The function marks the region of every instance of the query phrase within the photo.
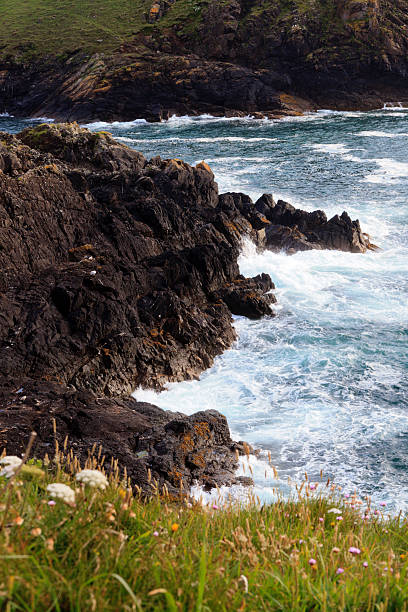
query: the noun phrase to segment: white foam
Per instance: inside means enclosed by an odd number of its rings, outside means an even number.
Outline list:
[[[319,152],[326,153],[333,155],[338,155],[342,157],[345,161],[350,161],[358,163],[365,163],[370,160],[365,159],[349,154],[353,151],[360,150],[364,150],[355,148],[351,149],[349,148],[343,143],[320,143],[316,144],[307,144],[303,146],[314,149]]]
[[[0,118],[11,118],[14,116],[12,115],[11,115],[7,112],[2,112],[4,113],[0,113]]]
[[[403,180],[408,178],[408,163],[400,162],[396,161],[391,158],[385,158],[381,159],[374,159],[370,161],[377,163],[378,169],[364,177],[364,181],[366,182],[378,184],[389,185]]]
[[[387,138],[391,138],[408,137],[408,133],[397,133],[378,131],[360,131],[362,132],[355,133],[354,136],[367,137]]]
[[[143,124],[147,124],[147,121],[144,119],[135,119],[135,120],[123,122],[117,121],[112,122],[98,121],[85,124],[82,126],[89,129],[94,130],[109,129],[107,128],[122,130],[128,130],[138,125]]]
[[[144,138],[137,138],[117,136],[116,139],[126,142],[140,143],[145,144],[154,144],[186,143],[190,144],[195,143],[207,143],[209,144],[217,142],[230,142],[245,143],[272,142],[277,142],[278,138],[266,137],[234,137],[230,136],[220,137],[194,137],[186,136],[185,138],[181,137],[169,136],[165,138],[156,138],[152,139]]]
[[[53,123],[54,121],[54,119],[47,117],[32,117],[34,118],[24,119],[25,122],[36,122],[49,123]]]

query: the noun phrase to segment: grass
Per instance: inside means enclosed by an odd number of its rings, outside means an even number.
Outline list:
[[[362,502],[354,497],[340,500],[335,486],[321,482],[316,488],[307,481],[297,490],[297,498],[262,507],[254,499],[246,506],[231,504],[222,507],[171,499],[158,493],[156,485],[152,481],[152,496],[147,500],[131,487],[115,462],[110,463],[109,485],[104,491],[79,483],[74,478],[80,467],[72,453],[57,452],[57,461],[30,461],[12,478],[0,477],[0,609],[7,611],[158,610],[202,612],[236,610],[294,610],[299,611],[336,610],[365,611],[406,610],[408,598],[408,541],[407,522],[400,517],[388,518],[370,508],[368,520],[362,517]],[[70,505],[59,499],[52,501],[46,487],[53,482],[63,483],[75,490],[75,505]],[[88,467],[103,470],[103,460],[95,451],[88,461]],[[330,512],[334,505],[341,513]],[[352,546],[361,552],[348,552]]]
[[[124,42],[131,40],[147,23],[145,17],[152,3],[148,0],[3,0],[0,4],[0,57],[12,56],[28,59],[38,56],[59,56],[79,51],[85,53],[108,52],[118,48]]]

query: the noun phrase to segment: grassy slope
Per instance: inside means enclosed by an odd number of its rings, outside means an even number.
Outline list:
[[[107,52],[117,48],[122,43],[128,40],[146,24],[144,14],[149,10],[151,3],[146,0],[4,0],[0,4],[0,52],[3,57],[8,54],[28,57],[38,55],[57,55],[79,49],[91,53],[99,51]]]
[[[72,475],[79,467],[71,458],[65,468],[37,465],[44,473],[22,473],[4,490],[4,478],[0,478],[0,609],[5,610],[31,610],[38,612],[49,610],[123,610],[216,611],[239,610],[351,610],[406,610],[408,599],[407,523],[374,517],[364,522],[355,511],[329,498],[325,485],[320,485],[326,497],[305,487],[297,503],[283,502],[261,509],[255,503],[248,508],[231,507],[224,510],[162,499],[156,495],[146,504],[134,497],[118,475],[112,478],[110,486],[104,493],[78,488]],[[55,507],[48,504],[47,484],[54,481],[66,483],[77,489],[75,508],[57,500]],[[337,515],[328,512],[334,502],[343,509],[343,520],[336,520]],[[358,547],[362,552],[355,556],[348,551],[351,546]],[[344,574],[336,573],[338,568],[344,568]]]

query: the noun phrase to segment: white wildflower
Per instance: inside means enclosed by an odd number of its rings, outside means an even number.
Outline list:
[[[6,466],[0,472],[0,476],[5,476],[9,479],[11,477],[22,463],[22,459],[16,456],[4,456],[0,461],[0,465]]]
[[[71,505],[75,503],[75,493],[73,489],[66,485],[61,483],[53,483],[47,486],[47,491],[53,499],[54,498],[60,499],[64,502]]]
[[[76,475],[76,480],[92,487],[98,488],[103,490],[107,488],[108,484],[108,481],[105,475],[101,472],[97,470],[88,469],[84,469]]]
[[[332,508],[328,510],[327,513],[340,514],[342,514],[342,511],[340,509],[336,508]]]
[[[245,575],[241,575],[238,580],[239,583],[240,581],[243,585],[244,591],[246,593],[248,593],[248,580],[246,576]]]

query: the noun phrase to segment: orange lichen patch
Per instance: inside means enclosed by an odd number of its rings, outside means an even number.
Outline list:
[[[257,299],[259,296],[254,292],[250,292],[246,294],[245,293],[244,300],[248,300]]]
[[[151,20],[155,20],[159,17],[160,13],[160,4],[156,3],[151,6],[149,13],[149,19]]]
[[[94,89],[94,93],[101,93],[109,91],[111,88],[112,87],[111,84],[110,84]]]
[[[154,328],[149,331],[151,332],[149,332],[152,337],[156,337],[160,335],[163,335],[163,330],[160,330],[160,331],[156,328]]]
[[[194,429],[199,436],[207,438],[210,436],[210,431],[209,426],[207,422],[199,422],[194,425]]]
[[[59,173],[58,166],[55,164],[46,164],[48,165],[44,165],[44,169],[54,173]]]
[[[270,224],[270,221],[264,217],[262,217],[260,218],[262,222],[266,224]]]
[[[182,481],[182,473],[174,468],[173,469],[173,470],[169,472],[169,476],[170,476],[173,482],[176,486],[180,486]]]
[[[195,446],[194,441],[190,433],[186,433],[183,437],[180,446],[181,450],[185,453],[192,451],[194,447]]]
[[[195,465],[201,468],[204,468],[206,464],[206,462],[204,457],[201,453],[197,453],[192,456],[191,456],[189,460]]]
[[[206,171],[212,175],[213,177],[213,173],[210,167],[205,161],[201,161],[196,165],[196,169],[202,169]]]
[[[110,349],[106,348],[104,348],[102,349],[105,355],[108,356],[110,353]]]
[[[85,244],[83,245],[69,249],[69,253],[74,253],[80,251],[87,251],[93,249],[93,245],[91,244]]]
[[[234,223],[230,222],[225,222],[225,226],[235,232],[239,235],[240,235],[240,232]]]
[[[148,338],[144,338],[143,341],[146,344],[150,346],[158,346],[161,348],[165,349],[167,348],[166,345],[158,341],[154,341]]]

